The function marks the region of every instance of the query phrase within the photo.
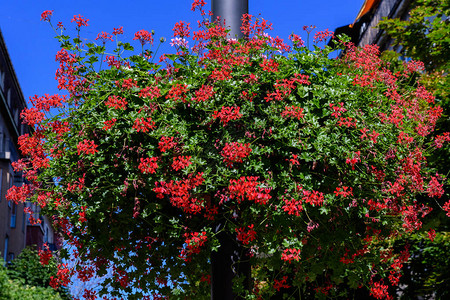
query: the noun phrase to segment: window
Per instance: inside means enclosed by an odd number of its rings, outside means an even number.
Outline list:
[[[8,246],[9,238],[7,235],[5,239],[4,256],[3,258],[6,263],[7,261],[8,255],[7,257],[8,250]]]
[[[16,226],[17,207],[17,206],[15,202],[12,202],[11,215],[10,222],[10,226],[11,228],[15,228]]]

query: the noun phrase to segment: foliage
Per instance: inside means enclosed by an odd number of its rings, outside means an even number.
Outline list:
[[[397,19],[384,20],[380,22],[380,28],[385,30],[386,34],[393,38],[393,46],[400,46],[402,56],[424,61],[426,72],[421,73],[419,81],[431,91],[436,97],[443,109],[443,118],[436,123],[436,134],[438,135],[450,128],[450,103],[449,90],[450,80],[448,75],[450,52],[450,23],[448,17],[450,13],[450,2],[446,0],[423,0],[419,1],[412,1],[408,19],[403,20]],[[436,239],[434,243],[429,243],[423,234],[415,234],[406,240],[412,246],[411,251],[412,258],[405,270],[405,275],[401,280],[400,286],[406,287],[400,292],[407,297],[428,296],[432,295],[438,298],[448,298],[449,273],[448,246],[450,242],[448,218],[432,213],[428,221],[424,224],[424,228],[432,228],[436,230]],[[429,164],[437,169],[439,173],[448,174],[449,170],[450,147],[446,144],[427,159]],[[387,50],[383,55],[394,65],[399,63],[397,54]],[[449,199],[448,185],[444,187],[447,192],[442,196]],[[441,209],[438,202],[431,206],[436,210]]]
[[[26,284],[30,286],[42,287],[45,288],[50,286],[51,277],[57,277],[58,264],[55,257],[51,256],[46,264],[41,264],[38,252],[31,247],[25,247],[18,257],[11,262],[7,269],[8,276],[14,280],[21,280]],[[58,291],[63,298],[64,299],[71,299],[67,291],[63,289],[59,288]]]
[[[432,201],[443,204],[441,183],[447,179],[426,165],[426,158],[440,142],[447,142],[448,134],[435,140],[430,135],[441,112],[440,106],[434,106],[434,97],[414,80],[424,66],[414,61],[402,66],[402,72],[393,74],[379,57],[377,47],[355,48],[350,45],[344,59],[329,59],[330,47],[320,48],[316,45],[332,34],[328,31],[315,33],[315,49],[309,50],[298,35],[291,34],[292,46],[267,34],[270,24],[246,15],[242,29],[247,37],[241,40],[227,39],[224,28],[205,19],[199,23],[199,30],[191,33],[188,23],[177,22],[172,43],[178,54],[163,55],[159,64],[153,62],[155,54],[151,50],[153,35],[144,29],[135,34],[142,52],[134,56],[131,44],[119,41],[121,27],[111,34],[99,33],[98,43],[82,43],[80,28],[88,23],[78,15],[76,19],[78,34],[73,40],[64,35],[57,36],[63,47],[56,56],[60,64],[57,74],[60,88],[69,91],[69,97],[54,96],[32,97],[33,107],[22,112],[22,118],[36,129],[34,135],[19,137],[21,152],[29,158],[14,164],[15,169],[22,171],[30,184],[9,189],[7,198],[16,201],[32,200],[39,203],[45,212],[55,216],[55,223],[68,242],[76,248],[78,278],[84,281],[113,269],[113,276],[105,281],[103,291],[118,296],[128,293],[130,299],[146,299],[163,297],[203,299],[209,296],[210,254],[221,247],[218,237],[223,231],[235,237],[245,251],[240,258],[252,264],[253,289],[247,290],[241,285],[245,278],[235,278],[235,292],[250,299],[271,297],[278,292],[287,296],[313,289],[317,297],[332,297],[346,292],[338,287],[344,283],[353,287],[366,286],[377,299],[388,298],[388,284],[396,285],[401,275],[400,270],[409,257],[408,248],[396,249],[395,241],[419,230]],[[53,286],[66,285],[71,271],[61,264]],[[107,54],[106,44],[113,36],[117,42],[112,54]],[[203,2],[195,1],[192,9],[201,9]],[[87,290],[84,297],[92,299],[94,291]],[[43,14],[43,20],[50,21],[51,11]],[[192,33],[194,46],[187,47]],[[419,193],[429,196],[418,201]],[[105,61],[109,67],[98,67]]]
[[[450,14],[450,1],[446,0],[416,0],[411,2],[411,9],[409,16],[406,20],[394,19],[385,19],[379,23],[379,28],[385,30],[386,34],[393,38],[394,45],[401,45],[401,53],[405,56],[424,62],[427,73],[421,80],[432,90],[436,92],[436,96],[443,101],[443,107],[450,108],[448,89],[450,82],[448,74],[450,63],[450,21],[448,17]]]
[[[4,261],[0,258],[0,299],[5,300],[14,300],[18,299],[29,300],[62,300],[61,296],[55,291],[49,287],[45,288],[40,286],[35,286],[26,284],[25,281],[19,278],[17,279],[13,279],[8,276],[8,272],[4,265]]]

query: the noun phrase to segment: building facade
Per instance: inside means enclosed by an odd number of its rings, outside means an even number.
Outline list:
[[[14,171],[11,163],[21,158],[18,146],[18,137],[23,134],[30,133],[30,127],[22,122],[20,116],[20,112],[27,106],[9,56],[5,42],[0,30],[0,255],[6,262],[17,257],[25,246],[30,245],[37,245],[38,249],[42,247],[43,243],[48,243],[52,249],[56,248],[55,243],[55,234],[51,224],[51,220],[45,216],[41,215],[39,207],[31,203],[21,203],[17,204],[12,201],[8,201],[5,197],[8,189],[14,185],[21,186],[24,182],[22,174]],[[25,206],[29,206],[35,219],[40,221],[36,224],[32,224],[29,220],[29,216],[24,211]]]
[[[392,45],[392,40],[387,36],[383,34],[383,30],[377,28],[378,23],[384,18],[390,19],[395,18],[406,19],[408,15],[411,0],[365,0],[353,24],[346,25],[335,29],[335,35],[344,34],[348,35],[356,46],[363,46],[373,44],[379,45],[380,51],[389,50],[400,51]]]

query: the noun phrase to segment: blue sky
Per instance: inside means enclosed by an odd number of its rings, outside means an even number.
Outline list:
[[[76,27],[70,21],[74,15],[80,14],[89,20],[89,26],[83,29],[81,36],[89,39],[94,39],[100,31],[112,32],[113,27],[123,26],[124,32],[123,40],[133,42],[138,46],[138,41],[132,41],[135,32],[142,29],[155,30],[155,41],[164,36],[170,41],[174,24],[181,20],[191,23],[191,27],[196,28],[196,20],[200,17],[198,12],[190,12],[192,0],[130,0],[126,1],[110,0],[61,0],[57,1],[49,0],[19,0],[7,1],[0,1],[0,26],[21,87],[26,100],[33,95],[53,94],[58,93],[57,83],[54,79],[55,72],[58,67],[54,59],[56,53],[59,49],[59,44],[54,38],[54,33],[48,23],[40,21],[40,14],[45,10],[55,10],[51,21],[55,24],[61,20],[68,30]],[[258,15],[273,23],[272,36],[278,36],[286,40],[292,32],[303,34],[302,25],[315,25],[320,30],[328,29],[333,30],[337,27],[352,23],[364,1],[360,0],[249,0],[249,14]],[[171,50],[168,41],[158,55]],[[207,10],[210,10],[210,1],[207,0]]]

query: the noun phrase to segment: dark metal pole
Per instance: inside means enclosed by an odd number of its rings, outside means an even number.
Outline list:
[[[212,0],[211,4],[211,8],[213,15],[213,20],[214,22],[219,15],[222,21],[225,20],[225,24],[227,28],[231,29],[227,37],[234,38],[240,38],[244,37],[243,33],[242,33],[240,28],[242,24],[242,14],[248,14],[248,0]]]

